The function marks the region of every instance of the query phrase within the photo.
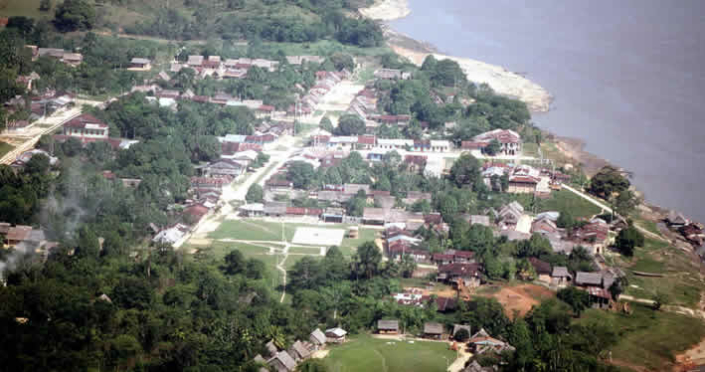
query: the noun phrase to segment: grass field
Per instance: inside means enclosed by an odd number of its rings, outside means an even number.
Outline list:
[[[231,239],[261,241],[282,241],[282,229],[283,227],[285,239],[290,243],[295,233],[297,227],[314,227],[336,229],[343,229],[347,230],[351,225],[346,225],[342,224],[332,225],[292,224],[290,222],[283,225],[278,222],[270,222],[266,221],[249,219],[250,220],[225,220],[217,230],[208,235],[210,239]],[[340,247],[343,253],[348,256],[352,255],[355,248],[366,241],[373,241],[377,230],[361,228],[358,239],[351,239],[346,237]]]
[[[686,253],[663,242],[647,238],[644,247],[637,247],[634,256],[630,261],[620,257],[618,264],[622,267],[627,268],[627,277],[630,285],[624,293],[637,297],[650,299],[657,293],[665,293],[668,297],[668,304],[696,308],[700,300],[700,292],[705,289],[705,285],[700,279],[698,263],[694,262]],[[633,271],[640,271],[663,274],[665,277],[646,277],[634,275]]]
[[[649,370],[660,371],[670,370],[667,365],[673,361],[675,355],[697,343],[705,336],[705,325],[701,320],[676,314],[653,310],[642,305],[633,305],[633,314],[629,315],[591,309],[586,311],[578,322],[596,321],[605,324],[611,325],[619,334],[619,340],[616,346],[611,349],[614,359],[638,366],[646,366]]]
[[[9,144],[4,142],[0,142],[0,157],[4,156],[6,154],[14,149],[14,147],[13,146]]]
[[[51,18],[54,14],[53,9],[48,12],[43,12],[39,11],[39,0],[0,0],[0,16],[8,17],[15,16],[42,17]]]
[[[376,339],[368,335],[358,335],[351,338],[349,342],[339,346],[332,347],[329,356],[324,359],[330,372],[370,372],[374,371],[397,372],[441,372],[446,370],[448,364],[454,362],[457,353],[448,349],[448,344],[440,342],[421,342],[417,341],[413,343]]]
[[[594,215],[600,213],[600,208],[570,191],[564,190],[552,192],[550,198],[541,202],[540,206],[542,211],[570,211],[575,218],[582,217],[589,217]]]

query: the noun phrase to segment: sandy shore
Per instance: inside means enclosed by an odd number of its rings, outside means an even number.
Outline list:
[[[551,96],[544,88],[524,77],[502,67],[467,58],[460,58],[438,53],[433,46],[417,41],[386,27],[385,34],[389,46],[398,54],[408,59],[415,64],[420,65],[429,54],[433,54],[436,59],[450,59],[456,61],[466,74],[469,80],[478,83],[486,83],[498,93],[504,95],[514,97],[523,101],[527,104],[532,112],[548,112],[551,101]],[[371,7],[360,9],[360,13],[365,17],[380,21],[389,21],[405,17],[411,12],[407,0],[384,0]]]
[[[390,43],[390,47],[398,54],[408,59],[417,65],[421,65],[426,57],[431,54],[438,60],[450,59],[457,62],[465,73],[469,80],[479,84],[486,83],[499,94],[514,97],[525,102],[532,112],[548,112],[551,101],[551,96],[543,87],[513,72],[509,71],[502,67],[467,58],[460,58],[437,53],[429,53],[414,50]]]
[[[359,9],[361,14],[366,17],[374,20],[385,21],[389,21],[406,17],[411,12],[408,6],[408,0],[385,0],[367,8],[363,8]]]

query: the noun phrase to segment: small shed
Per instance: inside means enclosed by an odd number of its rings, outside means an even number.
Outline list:
[[[267,216],[276,216],[278,217],[286,215],[287,202],[266,202],[263,207],[264,214]]]
[[[348,332],[339,327],[335,327],[335,328],[328,329],[325,331],[326,339],[327,342],[337,343],[341,343],[345,342],[347,333]]]
[[[302,360],[306,359],[311,356],[311,351],[306,347],[302,341],[297,340],[292,346],[288,352],[294,359],[298,360]]]
[[[380,334],[398,334],[399,332],[399,324],[398,320],[379,320],[377,326],[379,335]]]
[[[315,349],[317,350],[325,346],[327,340],[325,334],[318,328],[317,328],[309,335],[309,340]]]
[[[359,228],[356,226],[352,226],[348,231],[348,238],[353,239],[357,239],[359,236]]]
[[[424,337],[429,338],[437,339],[441,339],[443,334],[443,325],[439,323],[435,322],[428,322],[424,323]]]
[[[551,278],[552,284],[562,287],[568,285],[572,280],[572,276],[568,271],[567,267],[563,266],[557,266],[553,268]]]
[[[279,352],[267,362],[275,371],[280,372],[288,372],[296,370],[296,361],[285,351]]]

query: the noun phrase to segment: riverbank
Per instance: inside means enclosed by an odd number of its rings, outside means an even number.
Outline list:
[[[486,83],[499,94],[516,98],[525,102],[531,111],[535,113],[548,112],[552,98],[547,90],[526,78],[503,67],[468,58],[461,58],[439,53],[432,45],[415,40],[386,26],[384,30],[387,43],[394,52],[415,64],[420,66],[428,55],[433,55],[437,60],[449,59],[457,62],[470,80],[477,83]],[[407,0],[385,0],[369,8],[360,9],[360,13],[364,16],[371,19],[385,22],[405,17],[411,12]]]

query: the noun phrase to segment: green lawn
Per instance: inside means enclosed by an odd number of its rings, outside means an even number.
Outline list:
[[[549,199],[541,201],[540,206],[541,211],[570,211],[575,218],[582,217],[589,217],[594,215],[600,213],[600,208],[570,191],[564,190],[553,191]]]
[[[701,281],[699,271],[699,264],[682,251],[669,245],[664,242],[647,238],[644,247],[637,247],[634,256],[630,261],[620,257],[618,263],[620,267],[625,267],[629,284],[625,292],[626,294],[641,298],[651,298],[657,293],[665,293],[668,297],[668,304],[696,308],[700,300],[700,292],[705,289],[705,284]],[[633,271],[640,271],[663,274],[665,277],[646,277],[634,275]]]
[[[43,12],[39,11],[39,0],[0,0],[0,16],[7,17],[16,16],[39,17],[51,18],[54,14],[54,9],[48,12]]]
[[[0,157],[2,157],[6,154],[14,149],[14,146],[4,142],[0,142]]]
[[[705,324],[696,318],[660,311],[656,311],[641,305],[632,305],[633,314],[629,315],[591,309],[586,311],[578,322],[596,321],[605,324],[611,325],[619,334],[619,340],[616,346],[611,349],[614,359],[624,361],[635,365],[644,366],[650,370],[659,371],[670,370],[668,364],[673,362],[675,355],[697,343],[705,336]]]
[[[352,336],[349,341],[339,346],[332,346],[329,355],[324,359],[330,372],[371,372],[375,371],[396,372],[441,372],[446,370],[448,365],[456,359],[456,352],[448,350],[448,344],[440,342],[424,342],[414,341],[414,343],[377,339],[367,335]]]
[[[291,242],[297,227],[312,227],[336,229],[342,229],[347,230],[351,225],[340,224],[332,225],[323,225],[295,224],[287,223],[283,225],[278,222],[271,222],[259,220],[247,219],[243,220],[225,220],[216,231],[209,234],[209,238],[214,239],[230,239],[260,241],[282,241],[282,228],[286,240]],[[345,255],[350,256],[356,247],[366,241],[370,241],[374,240],[377,230],[361,228],[358,239],[344,238],[340,248]]]

